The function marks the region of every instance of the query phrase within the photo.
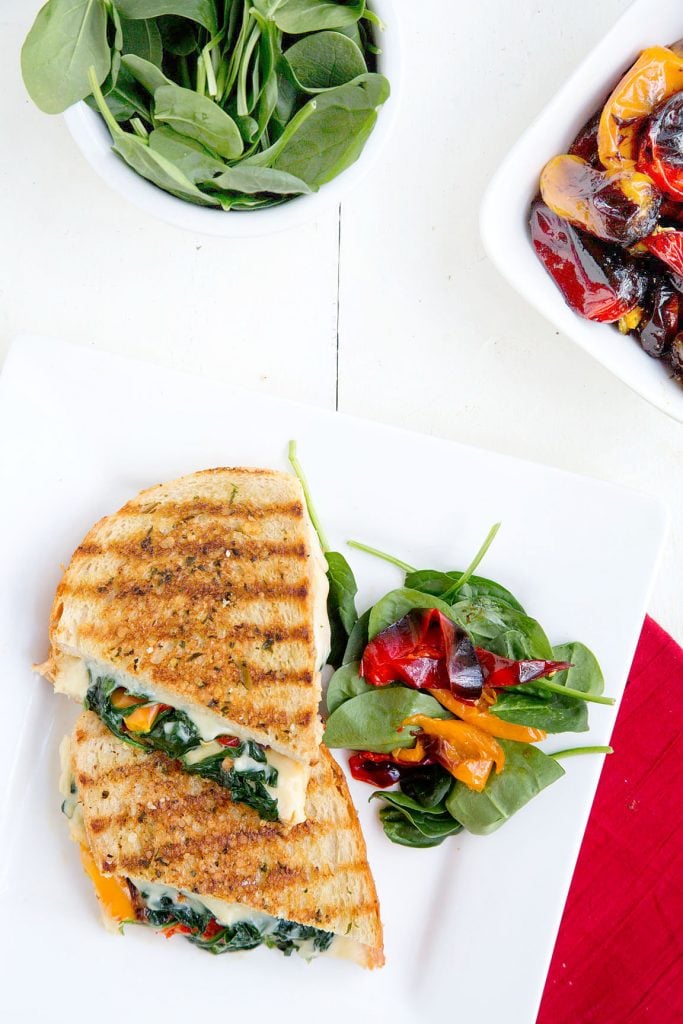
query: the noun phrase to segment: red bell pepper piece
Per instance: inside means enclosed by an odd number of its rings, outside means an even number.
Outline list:
[[[221,746],[234,748],[240,746],[241,741],[237,737],[227,736],[216,736],[217,741]]]
[[[380,788],[386,788],[398,782],[417,767],[434,763],[433,757],[427,756],[418,763],[407,764],[399,761],[390,754],[377,753],[366,751],[362,751],[352,755],[349,759],[349,767],[353,778]]]
[[[447,689],[466,700],[476,701],[482,695],[483,675],[470,638],[464,630],[437,609],[415,609],[374,637],[366,646],[361,662],[360,673],[371,685],[382,686],[399,680],[414,689]]]
[[[673,229],[659,231],[642,239],[643,243],[651,253],[657,257],[679,275],[683,275],[683,231]]]
[[[493,688],[499,688],[527,683],[555,672],[571,668],[571,663],[540,660],[524,660],[516,661],[493,653],[481,648],[476,648],[476,654],[483,670],[486,685]]]

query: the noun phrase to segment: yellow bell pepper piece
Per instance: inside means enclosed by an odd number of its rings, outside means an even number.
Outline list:
[[[142,734],[150,731],[159,712],[163,705],[158,703],[146,705],[138,708],[125,718],[125,726],[132,732]]]
[[[147,698],[135,696],[129,693],[122,687],[118,687],[112,693],[110,699],[112,706],[118,710],[145,703]]]
[[[464,721],[476,726],[483,731],[495,737],[521,742],[534,743],[545,739],[547,735],[546,731],[504,721],[481,707],[463,702],[448,691],[441,689],[428,689],[429,693],[448,710]]]
[[[80,849],[81,858],[84,869],[93,882],[98,898],[106,911],[114,920],[119,922],[135,919],[135,913],[128,887],[124,880],[115,876],[106,876],[101,873],[96,864],[91,852],[85,844],[81,844]]]
[[[425,755],[425,751],[423,743],[418,739],[414,748],[396,748],[392,750],[391,755],[394,759],[403,763],[411,764],[421,762]]]
[[[607,101],[602,111],[598,132],[598,150],[601,163],[608,170],[617,170],[636,166],[639,134],[643,119],[649,115],[657,104],[683,89],[683,59],[670,49],[660,46],[654,46],[644,50],[636,62],[619,82]]]
[[[418,725],[425,735],[435,738],[437,742],[438,761],[455,777],[471,788],[481,792],[494,764],[498,774],[502,771],[505,763],[505,753],[495,738],[473,725],[456,719],[447,720],[433,719],[423,715],[414,715],[405,720],[402,725]]]

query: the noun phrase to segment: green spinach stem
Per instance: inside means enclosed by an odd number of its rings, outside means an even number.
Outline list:
[[[569,748],[555,752],[549,755],[555,760],[587,754],[603,754],[608,755],[614,752],[612,746],[587,746],[585,747],[579,747]]]
[[[615,704],[615,698],[600,696],[573,689],[551,681],[545,678],[538,678],[533,680],[532,686],[538,686],[559,694],[594,703],[611,706]]]
[[[88,70],[88,77],[93,96],[97,104],[99,110],[108,127],[113,138],[124,133],[111,113],[100,88],[94,66],[91,65]]]
[[[500,521],[491,527],[487,536],[468,567],[465,571],[446,592],[441,598],[447,603],[451,603],[451,599],[462,586],[467,583],[483,559],[494,540],[501,526]]]
[[[396,566],[406,573],[411,573],[416,571],[414,567],[396,557],[360,542],[353,540],[348,540],[347,543],[348,546],[365,552]]]
[[[297,456],[296,446],[296,440],[290,440],[288,448],[288,459],[302,487],[309,515],[317,534],[324,554],[330,550],[328,542],[313,504],[308,483],[301,465]]]

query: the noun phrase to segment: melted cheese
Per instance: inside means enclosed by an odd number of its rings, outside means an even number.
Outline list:
[[[82,703],[87,693],[92,677],[103,676],[114,678],[119,685],[132,692],[141,694],[159,703],[165,703],[186,714],[197,728],[203,741],[202,746],[184,756],[187,763],[192,764],[222,749],[215,741],[215,737],[228,731],[241,740],[253,738],[249,731],[232,725],[227,728],[225,720],[209,711],[178,701],[173,694],[161,687],[150,685],[101,663],[60,654],[54,688]],[[278,770],[278,782],[276,787],[266,787],[270,796],[277,801],[279,820],[291,826],[305,821],[305,798],[311,771],[310,767],[294,760],[269,747],[265,751],[267,761]],[[233,762],[237,771],[256,770],[261,766],[245,753]]]
[[[215,918],[220,925],[229,927],[241,922],[247,922],[266,932],[275,928],[278,919],[266,913],[252,909],[241,904],[231,903],[215,897],[196,894],[140,879],[130,878],[131,883],[139,890],[150,909],[158,909],[161,905],[161,900],[165,897],[177,902],[180,896],[182,902],[191,906],[206,908]],[[313,948],[313,939],[300,942],[298,952],[306,960],[316,956],[330,955],[364,964],[364,947],[356,941],[346,936],[335,935],[329,948],[322,953]]]
[[[270,796],[278,801],[278,813],[281,821],[294,825],[306,821],[305,806],[306,794],[311,772],[309,767],[292,760],[271,749],[266,749],[266,755],[268,762],[278,770],[278,782],[276,787],[266,787]]]

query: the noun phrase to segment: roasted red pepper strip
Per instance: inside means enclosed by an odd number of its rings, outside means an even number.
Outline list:
[[[571,667],[571,663],[539,660],[524,660],[516,661],[490,652],[482,648],[476,648],[476,654],[483,670],[486,685],[495,688],[522,684]]]
[[[403,763],[390,754],[384,754],[365,751],[361,751],[351,756],[349,760],[349,767],[353,778],[380,788],[386,788],[398,782],[417,767],[434,763],[434,759],[427,755],[419,762]]]
[[[364,651],[359,673],[372,685],[383,686],[395,681],[400,681],[415,689],[446,689],[465,699],[476,701],[482,695],[483,675],[470,638],[464,630],[437,609],[415,609],[380,633],[369,642]]]
[[[241,741],[237,737],[227,736],[217,736],[216,738],[217,742],[222,746],[227,747],[236,747],[240,746]]]
[[[513,660],[492,653],[482,648],[474,648],[467,632],[436,609],[412,610],[396,623],[381,632],[365,647],[359,673],[372,685],[382,686],[398,680],[415,689],[444,689],[469,702],[480,699],[484,683],[493,688],[522,684],[570,667],[570,663],[539,660]]]
[[[642,242],[652,254],[657,257],[679,275],[683,275],[683,231],[672,229],[662,229],[643,239]]]

